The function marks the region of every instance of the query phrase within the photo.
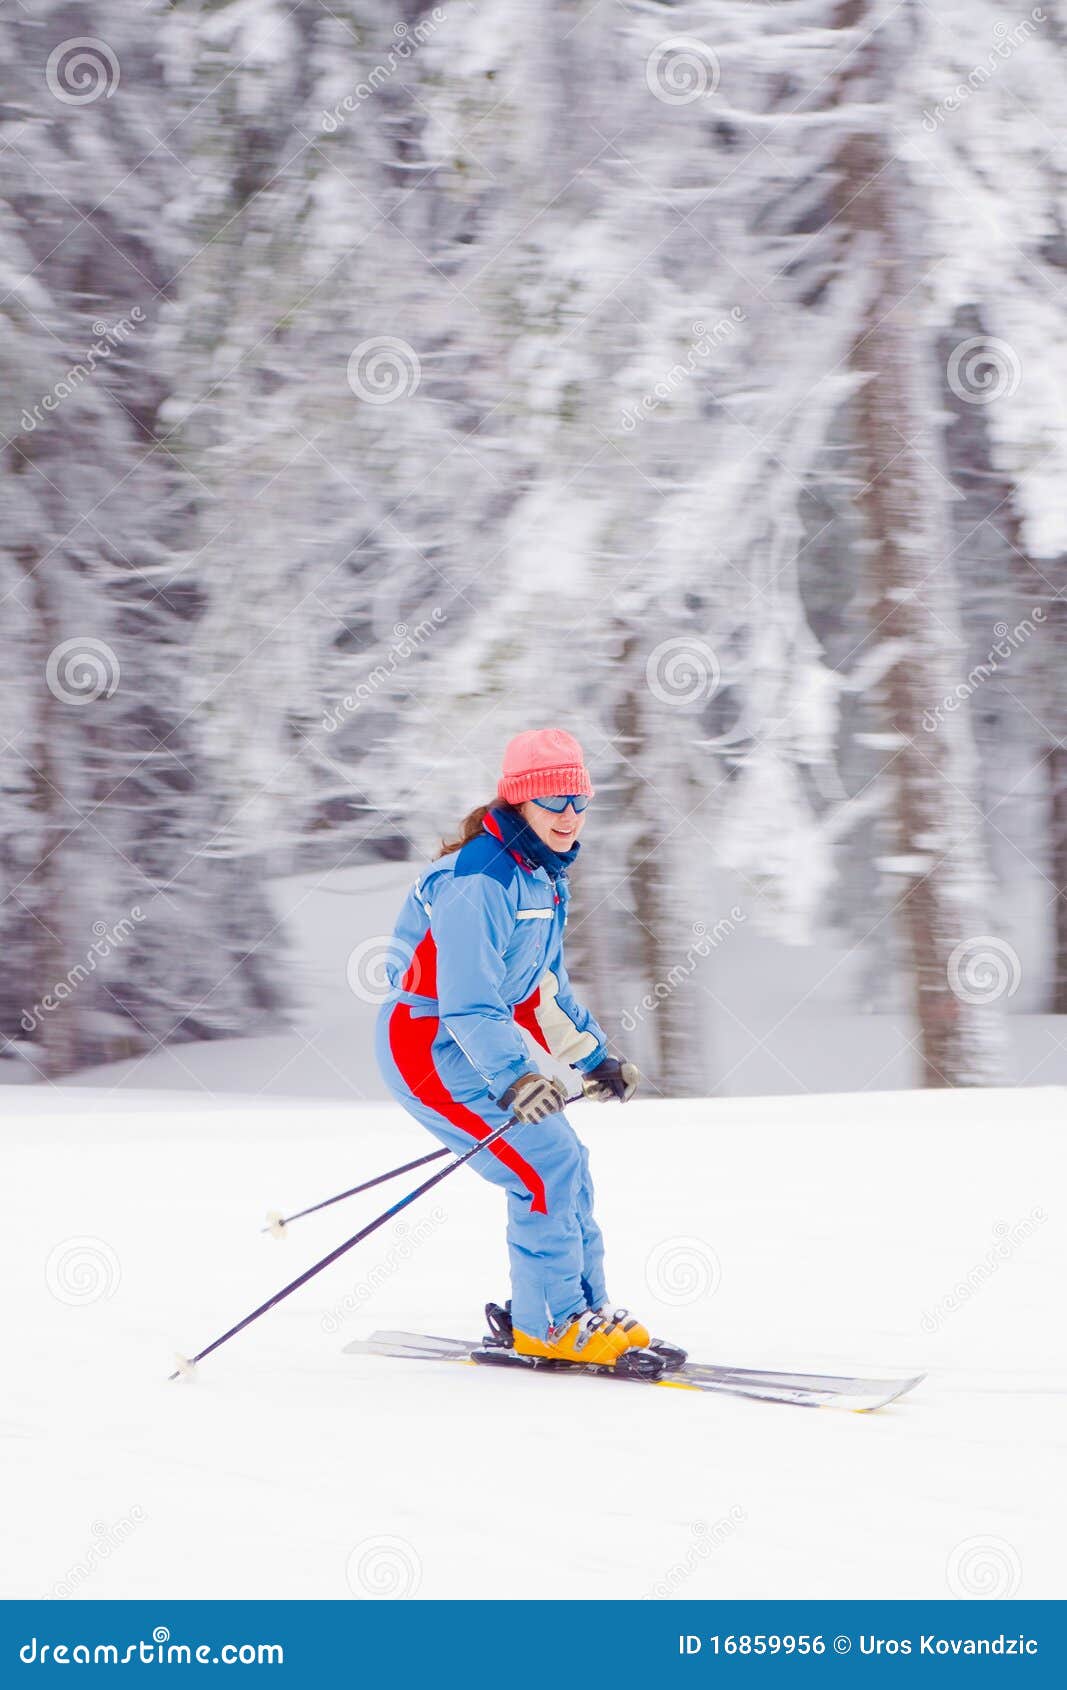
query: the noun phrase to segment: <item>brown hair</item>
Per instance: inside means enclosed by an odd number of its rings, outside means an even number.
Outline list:
[[[442,847],[438,854],[439,858],[458,850],[482,831],[484,819],[493,807],[515,812],[516,806],[498,800],[494,800],[489,803],[479,805],[468,813],[461,822],[459,836],[451,840],[442,840]]]

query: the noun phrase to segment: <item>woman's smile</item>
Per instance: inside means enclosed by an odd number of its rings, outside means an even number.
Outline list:
[[[576,843],[589,811],[577,812],[570,803],[561,812],[549,811],[531,800],[518,806],[522,818],[544,844],[561,854],[570,850]]]

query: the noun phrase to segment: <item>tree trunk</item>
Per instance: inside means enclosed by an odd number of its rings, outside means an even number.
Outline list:
[[[646,645],[638,636],[627,637],[622,660],[632,677],[617,711],[617,739],[627,761],[622,774],[621,821],[630,823],[624,870],[636,925],[639,989],[629,1013],[636,1025],[628,1037],[635,1056],[646,1065],[651,1089],[663,1096],[706,1096],[711,1088],[708,1029],[705,1024],[706,997],[700,973],[708,968],[706,949],[698,950],[702,907],[698,906],[693,865],[696,842],[686,817],[694,804],[692,793],[682,802],[687,783],[681,757],[670,742],[671,733],[680,742],[685,720],[677,717],[665,727],[658,722],[645,679]],[[654,771],[651,782],[641,779],[643,763]]]
[[[983,912],[988,886],[982,816],[975,801],[975,757],[970,725],[957,696],[961,648],[951,574],[946,480],[939,471],[941,444],[928,425],[938,407],[926,380],[935,355],[921,306],[922,255],[914,210],[907,204],[903,171],[881,130],[851,137],[846,151],[841,214],[852,230],[851,256],[871,269],[873,288],[851,363],[865,379],[856,403],[857,448],[864,485],[857,498],[868,535],[872,593],[872,640],[897,642],[899,655],[880,689],[885,729],[894,737],[884,773],[893,786],[893,854],[885,865],[901,886],[894,905],[903,926],[925,1086],[989,1084],[1001,1077],[999,1006],[961,980],[970,952],[996,948]],[[895,73],[884,41],[868,48],[866,72],[880,101],[890,102]]]
[[[1051,1010],[1054,1014],[1067,1015],[1067,748],[1057,746],[1049,749],[1046,761],[1049,781],[1050,803],[1050,876],[1057,890],[1054,911],[1054,953]]]
[[[26,547],[17,554],[29,585],[37,629],[34,697],[38,706],[32,768],[33,795],[31,805],[37,824],[33,846],[33,860],[19,899],[32,926],[34,961],[31,984],[36,1000],[33,1012],[37,1020],[34,1066],[45,1079],[56,1079],[72,1072],[79,1066],[77,993],[66,1000],[63,995],[72,958],[68,955],[70,883],[70,868],[64,848],[73,813],[63,797],[63,776],[55,755],[63,733],[57,718],[60,706],[45,679],[49,655],[61,639],[53,614],[49,591],[37,554]]]

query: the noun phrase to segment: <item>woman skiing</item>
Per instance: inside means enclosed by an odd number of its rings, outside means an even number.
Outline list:
[[[470,1165],[507,1191],[514,1350],[521,1356],[611,1367],[628,1349],[648,1346],[649,1332],[623,1310],[608,1310],[601,1234],[594,1217],[588,1153],[561,1111],[567,1096],[559,1082],[535,1069],[520,1027],[556,1059],[578,1071],[585,1098],[629,1101],[640,1079],[635,1064],[608,1055],[605,1033],[572,993],[562,955],[568,898],[567,868],[574,861],[593,788],[578,741],[561,729],[519,733],[506,747],[495,803],[474,810],[406,898],[394,934],[393,992],[379,1015],[378,1062],[394,1097],[442,1143],[461,1154],[512,1117],[518,1124]]]

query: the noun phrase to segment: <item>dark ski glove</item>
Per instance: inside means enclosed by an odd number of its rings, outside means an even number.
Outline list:
[[[597,1101],[608,1101],[614,1099],[625,1102],[631,1099],[636,1091],[641,1077],[638,1069],[634,1063],[608,1056],[595,1067],[582,1076],[582,1088],[585,1098]]]
[[[509,1087],[497,1101],[499,1107],[511,1114],[517,1121],[524,1124],[536,1122],[562,1111],[567,1099],[567,1093],[559,1082],[538,1072],[532,1072],[522,1076]]]

